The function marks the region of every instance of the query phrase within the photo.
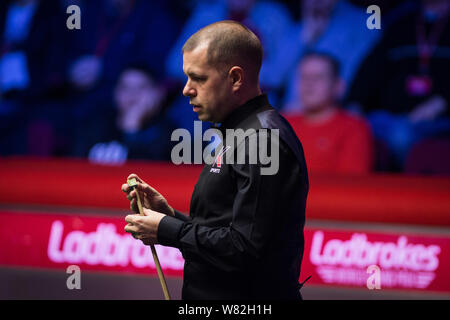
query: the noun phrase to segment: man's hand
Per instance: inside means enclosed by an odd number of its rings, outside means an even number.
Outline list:
[[[136,192],[139,192],[139,196],[142,203],[143,208],[152,210],[164,214],[174,216],[174,212],[173,208],[169,205],[164,197],[156,190],[142,180],[135,174],[132,174],[128,176],[127,180],[135,178],[137,182],[136,188],[133,191],[126,183],[122,185],[121,190],[127,194],[127,199],[130,200],[130,207],[133,212],[138,213],[140,212],[138,210]]]
[[[161,220],[165,215],[155,211],[148,209],[143,208],[144,216],[137,214],[133,214],[125,216],[125,221],[128,223],[124,229],[127,232],[132,234],[134,238],[142,241],[145,245],[158,244],[157,233],[159,225]]]

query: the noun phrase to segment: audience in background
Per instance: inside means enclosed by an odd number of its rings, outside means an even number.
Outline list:
[[[295,70],[299,60],[305,52],[313,50],[329,53],[338,59],[342,67],[342,78],[349,84],[353,81],[354,74],[361,62],[379,38],[382,30],[369,30],[366,26],[367,15],[364,9],[355,6],[344,0],[340,1],[334,0],[302,0],[302,16],[300,22],[292,26],[289,31],[285,33],[278,51],[279,55],[272,60],[277,70],[267,78],[271,79],[270,88],[279,88],[285,85],[285,93],[282,103],[284,112],[293,112],[301,110],[302,106],[299,102],[298,79]]]
[[[111,98],[111,93],[120,72],[129,64],[138,61],[145,61],[158,74],[164,74],[164,61],[178,30],[178,23],[164,7],[164,2],[160,1],[130,0],[103,0],[99,1],[81,1],[82,23],[82,29],[71,32],[70,65],[68,71],[68,76],[73,89],[73,96],[76,100],[78,112],[77,116],[83,118],[96,112],[103,113],[97,106],[106,104]]]
[[[64,60],[61,56],[64,28],[56,28],[59,22],[65,23],[57,5],[48,1],[28,0],[0,1],[0,154],[35,154],[35,145],[31,139],[33,127],[49,131],[49,115],[43,105],[48,98],[63,92],[64,76]],[[60,114],[62,120],[64,115]]]
[[[58,17],[60,13],[58,5],[53,5],[46,1],[32,0],[12,0],[0,2],[0,93],[3,98],[19,98],[28,102],[41,97],[59,85],[58,81],[62,81],[60,71],[63,67],[59,56],[63,28],[55,28],[56,24],[64,20]]]
[[[135,65],[125,69],[120,76],[114,91],[115,108],[104,114],[90,117],[77,125],[83,130],[78,134],[73,155],[78,156],[88,157],[90,161],[97,163],[116,164],[122,163],[129,159],[170,160],[170,138],[173,128],[165,117],[165,109],[166,89],[159,84],[145,66]]]
[[[261,39],[264,49],[264,58],[260,76],[261,87],[275,107],[281,107],[304,144],[308,164],[312,172],[331,172],[364,173],[372,170],[435,174],[444,174],[450,171],[445,150],[450,142],[449,85],[450,56],[447,49],[450,45],[449,1],[443,0],[403,0],[395,5],[387,0],[375,1],[381,8],[381,30],[369,30],[366,25],[368,0],[282,0],[197,0],[191,1],[97,0],[8,0],[0,2],[0,155],[83,156],[100,163],[121,163],[128,159],[170,160],[170,136],[173,129],[181,127],[193,131],[193,121],[198,119],[180,90],[187,79],[182,70],[182,45],[191,34],[207,24],[227,19],[240,21],[254,31]],[[81,8],[81,29],[70,30],[66,27],[67,7],[74,4]],[[341,106],[361,114],[357,116],[343,110]],[[204,131],[211,123],[202,123]],[[371,128],[362,117],[364,113]]]
[[[299,89],[301,102],[303,107],[301,114],[286,116],[287,119],[302,142],[308,168],[311,173],[324,172],[362,174],[370,172],[373,166],[373,149],[370,128],[364,119],[340,109],[338,101],[344,90],[345,86],[344,82],[339,75],[339,63],[332,56],[322,53],[312,52],[306,54],[301,61],[298,68],[300,76]]]
[[[260,39],[262,43],[264,51],[264,58],[261,71],[260,82],[263,89],[269,89],[272,75],[277,72],[278,66],[270,61],[275,57],[279,55],[276,51],[280,48],[280,40],[282,35],[286,33],[292,22],[288,10],[281,4],[274,1],[238,0],[219,0],[217,1],[199,1],[183,28],[178,38],[172,48],[166,62],[166,71],[169,77],[176,80],[180,84],[184,84],[186,77],[183,72],[182,65],[182,47],[185,41],[194,33],[201,28],[207,25],[217,21],[230,19],[241,22],[254,32]],[[192,113],[187,101],[182,95],[179,89],[179,96],[174,105],[171,112],[173,120],[177,122],[179,126],[191,130],[193,120],[196,120],[196,115]],[[269,95],[272,91],[268,91]]]
[[[393,154],[395,161],[383,170],[397,170],[402,169],[407,158],[412,145],[422,139],[439,136],[449,138],[450,134],[449,104],[450,100],[450,84],[449,80],[450,70],[450,27],[449,16],[450,2],[446,0],[423,0],[418,8],[405,15],[393,23],[384,33],[382,40],[361,67],[348,97],[349,103],[357,103],[368,115],[376,138],[387,146]]]
[[[50,1],[23,0],[10,2],[7,6],[2,51],[8,50],[2,57],[4,62],[0,71],[0,86],[8,91],[4,97],[20,97],[16,99],[1,100],[2,110],[18,106],[20,112],[13,126],[10,120],[14,114],[2,119],[2,131],[11,138],[1,139],[0,146],[6,146],[2,154],[21,153],[45,156],[69,154],[74,140],[80,130],[68,123],[82,123],[84,119],[95,117],[108,112],[112,102],[112,92],[120,72],[125,66],[135,61],[145,61],[159,74],[163,74],[166,55],[178,31],[179,24],[166,9],[163,1],[125,0],[107,0],[93,1],[71,0]],[[66,12],[67,6],[72,4],[79,5],[81,14],[81,29],[69,30],[66,26],[66,19],[70,16]]]
[[[196,6],[172,48],[166,63],[167,74],[171,77],[177,79],[181,82],[186,80],[182,67],[182,55],[181,48],[188,37],[204,26],[220,20],[233,20],[241,22],[258,35],[262,43],[264,51],[264,59],[263,68],[267,68],[271,66],[273,70],[267,70],[267,77],[270,78],[272,73],[276,72],[277,67],[269,62],[273,57],[278,56],[279,40],[282,35],[290,28],[292,21],[289,13],[283,5],[274,1],[238,0],[219,0],[217,1],[202,1]],[[265,87],[265,83],[271,80],[265,78],[262,72],[260,81],[262,86]]]

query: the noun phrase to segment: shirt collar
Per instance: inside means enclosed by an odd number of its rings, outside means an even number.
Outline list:
[[[253,112],[257,109],[261,107],[269,104],[269,102],[266,94],[261,94],[247,101],[247,102],[233,110],[226,118],[223,122],[218,125],[216,123],[216,127],[222,129],[231,128],[235,128],[240,122],[246,118]]]

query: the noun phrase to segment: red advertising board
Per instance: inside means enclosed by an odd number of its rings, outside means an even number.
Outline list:
[[[370,266],[378,266],[380,273],[380,287],[384,289],[411,289],[450,292],[450,236],[418,235],[399,233],[389,233],[342,230],[338,231],[332,230],[309,229],[305,232],[307,244],[303,261],[303,271],[312,273],[316,283],[335,285],[366,287],[372,272]]]
[[[382,289],[394,289],[442,292],[450,294],[450,234],[432,234],[353,230],[318,228],[305,228],[305,249],[302,266],[301,280],[312,274],[309,284],[317,284],[366,288],[373,274],[373,267],[379,270],[379,283]],[[125,220],[120,217],[89,215],[50,214],[9,211],[0,211],[0,265],[57,269],[66,268],[70,265],[77,265],[84,271],[93,271],[156,274],[155,268],[150,249],[124,232]],[[161,264],[167,276],[182,277],[184,261],[178,249],[156,245]]]

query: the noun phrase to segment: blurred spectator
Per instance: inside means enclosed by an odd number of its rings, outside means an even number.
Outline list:
[[[64,39],[63,35],[65,27],[64,17],[55,3],[47,1],[29,0],[9,0],[0,2],[0,154],[22,154],[28,152],[27,133],[28,125],[32,123],[33,116],[39,113],[38,106],[43,101],[52,96],[64,86],[64,60],[60,51],[62,46],[59,40]]]
[[[81,89],[85,89],[93,86],[100,81],[109,81],[114,82],[120,72],[127,64],[137,61],[147,61],[148,65],[159,74],[164,73],[164,61],[170,47],[175,39],[178,29],[177,21],[169,13],[162,1],[124,0],[103,0],[99,1],[81,1],[81,11],[83,15],[81,29],[73,33],[73,60],[70,72],[70,79],[75,86]]]
[[[111,105],[111,93],[121,71],[131,63],[145,61],[157,75],[164,74],[164,64],[165,58],[174,40],[179,28],[178,24],[167,9],[163,1],[127,0],[101,0],[99,1],[78,1],[81,9],[82,17],[80,30],[72,30],[71,35],[71,41],[72,45],[70,55],[71,64],[68,71],[68,76],[74,90],[72,104],[76,106],[77,112],[75,116],[82,119],[89,117],[94,113],[104,113],[98,106]]]
[[[127,68],[122,72],[114,92],[116,108],[102,115],[89,118],[77,126],[84,128],[77,137],[76,147],[74,152],[74,156],[88,156],[91,161],[101,163],[119,164],[129,159],[142,159],[165,160],[170,159],[170,138],[173,128],[164,116],[165,108],[166,91],[160,84],[156,83],[154,77],[145,66],[135,65]]]
[[[166,71],[169,76],[181,85],[186,81],[186,77],[183,72],[182,65],[182,53],[181,49],[184,43],[190,36],[201,28],[216,21],[227,20],[233,20],[241,22],[254,32],[261,40],[264,50],[264,58],[261,71],[260,82],[261,86],[266,89],[270,87],[270,79],[273,73],[277,73],[277,66],[270,60],[279,55],[275,52],[281,47],[279,41],[281,37],[288,29],[292,23],[290,15],[285,6],[273,1],[239,0],[217,0],[215,1],[200,1],[194,9],[190,17],[185,24],[181,33],[171,50],[166,62]],[[171,111],[172,116],[179,126],[188,129],[192,128],[192,121],[196,120],[196,116],[191,110],[185,97],[181,97],[181,89],[178,98]]]
[[[163,1],[125,0],[101,0],[97,1],[67,0],[49,1],[23,0],[21,1],[7,1],[7,5],[0,4],[5,7],[6,19],[0,66],[0,91],[8,90],[3,96],[8,99],[2,100],[0,110],[8,110],[9,116],[2,119],[1,132],[8,136],[7,141],[1,140],[0,145],[3,154],[12,154],[24,153],[45,156],[63,156],[71,153],[74,136],[79,130],[72,123],[82,123],[86,119],[104,114],[112,104],[112,92],[120,72],[125,66],[134,61],[145,61],[160,74],[164,71],[163,63],[179,27],[167,10]],[[74,4],[81,8],[81,29],[68,30],[66,20],[69,16],[66,12],[67,7]]]
[[[182,54],[181,49],[188,37],[203,27],[214,22],[225,20],[233,20],[241,22],[258,35],[262,43],[264,50],[264,55],[263,68],[269,64],[270,59],[275,56],[279,46],[279,39],[288,29],[292,23],[290,15],[286,8],[282,5],[273,1],[239,0],[219,0],[215,1],[205,1],[201,2],[195,7],[191,16],[188,20],[175,44],[172,48],[169,56],[166,62],[166,68],[168,75],[182,82],[186,80],[182,67]],[[265,86],[266,79],[262,76],[260,80],[263,87]],[[276,70],[268,70],[267,73],[276,72]]]
[[[403,167],[405,159],[412,145],[419,140],[437,135],[450,137],[449,103],[450,99],[450,84],[449,80],[450,68],[450,25],[448,21],[450,4],[449,0],[423,0],[418,8],[395,21],[384,33],[383,38],[362,66],[358,74],[348,97],[349,102],[359,105],[361,109],[368,113],[376,138],[382,141],[394,152],[396,163],[392,166],[399,169]]]
[[[299,86],[301,101],[303,106],[302,113],[298,115],[291,114],[286,117],[299,137],[303,145],[308,168],[312,172],[324,172],[353,173],[357,174],[368,173],[372,169],[373,163],[372,141],[370,129],[363,119],[340,109],[337,102],[345,87],[344,82],[339,76],[339,63],[332,56],[322,53],[312,52],[306,54],[299,64],[300,79]]]
[[[288,112],[301,110],[302,106],[299,102],[298,82],[299,80],[295,71],[298,62],[304,53],[312,50],[329,53],[338,59],[342,67],[342,76],[347,84],[351,84],[354,74],[362,60],[380,37],[381,30],[369,30],[366,26],[366,20],[369,16],[363,9],[355,6],[344,0],[302,0],[302,16],[300,22],[295,24],[284,34],[278,54],[272,61],[278,70],[269,76],[271,88],[278,88],[285,85],[286,89],[283,100],[283,111]]]
[[[26,96],[32,98],[40,97],[53,86],[58,85],[57,81],[63,79],[55,79],[55,72],[62,67],[61,59],[58,59],[56,52],[62,32],[65,27],[65,23],[59,28],[55,28],[57,22],[65,21],[54,17],[60,14],[59,7],[46,1],[32,0],[1,1],[0,11],[0,94],[5,98]]]

